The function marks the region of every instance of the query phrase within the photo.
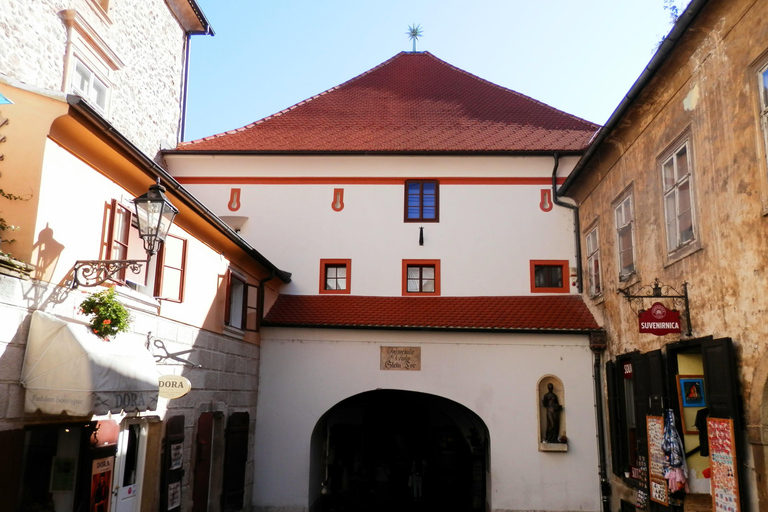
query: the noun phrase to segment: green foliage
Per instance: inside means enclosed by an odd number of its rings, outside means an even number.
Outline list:
[[[4,238],[3,234],[7,231],[11,232],[19,230],[19,227],[14,225],[8,224],[4,218],[0,217],[0,244],[5,243],[9,244],[15,242],[15,239]],[[0,197],[13,201],[28,200],[29,198],[5,192],[3,189],[0,189]],[[0,250],[0,255],[11,257],[10,253],[5,253]]]
[[[90,324],[92,331],[99,337],[107,341],[118,333],[127,331],[131,319],[130,314],[124,305],[117,300],[114,289],[113,288],[92,294],[80,304],[81,314],[93,315]]]

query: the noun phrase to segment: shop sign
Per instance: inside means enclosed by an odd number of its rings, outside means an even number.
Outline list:
[[[680,321],[680,313],[675,310],[669,310],[662,304],[656,301],[651,308],[640,313],[639,318],[639,333],[649,333],[658,336],[681,332]]]
[[[110,509],[112,477],[114,462],[114,456],[105,458],[93,460],[91,476],[90,503],[91,505],[89,510],[103,510],[105,511]]]
[[[623,373],[624,379],[632,379],[633,375],[633,370],[632,363],[629,361],[625,361],[627,362],[622,363],[623,367]]]
[[[180,398],[188,393],[191,389],[191,382],[185,377],[177,375],[165,375],[158,378],[159,386],[159,396],[163,398],[172,399]]]

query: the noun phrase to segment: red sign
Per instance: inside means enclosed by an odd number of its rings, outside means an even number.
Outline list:
[[[658,336],[662,336],[668,334],[681,332],[680,319],[679,311],[669,310],[662,304],[657,302],[649,309],[642,312],[639,316],[639,333],[650,333]]]

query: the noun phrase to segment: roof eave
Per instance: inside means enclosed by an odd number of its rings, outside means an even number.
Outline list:
[[[92,107],[78,95],[67,95],[67,101],[71,108],[99,127],[105,136],[131,155],[140,165],[145,172],[152,177],[160,179],[161,184],[178,196],[189,207],[212,225],[271,273],[286,283],[291,282],[291,273],[281,270],[249,244],[222,220],[191,194],[166,171],[141,151],[128,139],[118,131]]]
[[[608,136],[617,126],[623,117],[632,106],[644,89],[662,67],[696,17],[710,0],[692,0],[663,41],[661,45],[603,127],[598,131],[585,152],[563,184],[556,192],[556,196],[565,196],[570,188],[579,177],[583,170],[593,158],[599,148]]]
[[[252,155],[292,155],[305,156],[330,155],[337,156],[341,155],[360,156],[453,156],[550,156],[556,153],[562,156],[576,156],[584,154],[586,148],[577,150],[570,149],[566,150],[559,149],[525,150],[472,150],[450,151],[353,151],[345,150],[331,151],[309,150],[292,150],[288,151],[282,150],[184,150],[174,149],[161,151],[162,156],[187,154],[194,155],[231,155],[235,156]]]
[[[569,335],[585,335],[602,330],[598,327],[580,329],[526,328],[505,328],[483,327],[458,327],[436,326],[411,326],[389,325],[358,325],[342,324],[338,325],[318,324],[289,324],[283,323],[262,321],[261,327],[312,329],[370,330],[407,331],[455,332],[467,333],[470,332],[475,333],[479,332],[490,333],[523,334],[546,334]]]

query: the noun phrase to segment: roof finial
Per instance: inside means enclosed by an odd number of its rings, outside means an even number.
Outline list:
[[[416,43],[418,38],[422,36],[423,32],[422,28],[421,28],[420,24],[412,24],[414,25],[409,25],[408,30],[406,33],[413,42],[413,52],[416,52]]]

